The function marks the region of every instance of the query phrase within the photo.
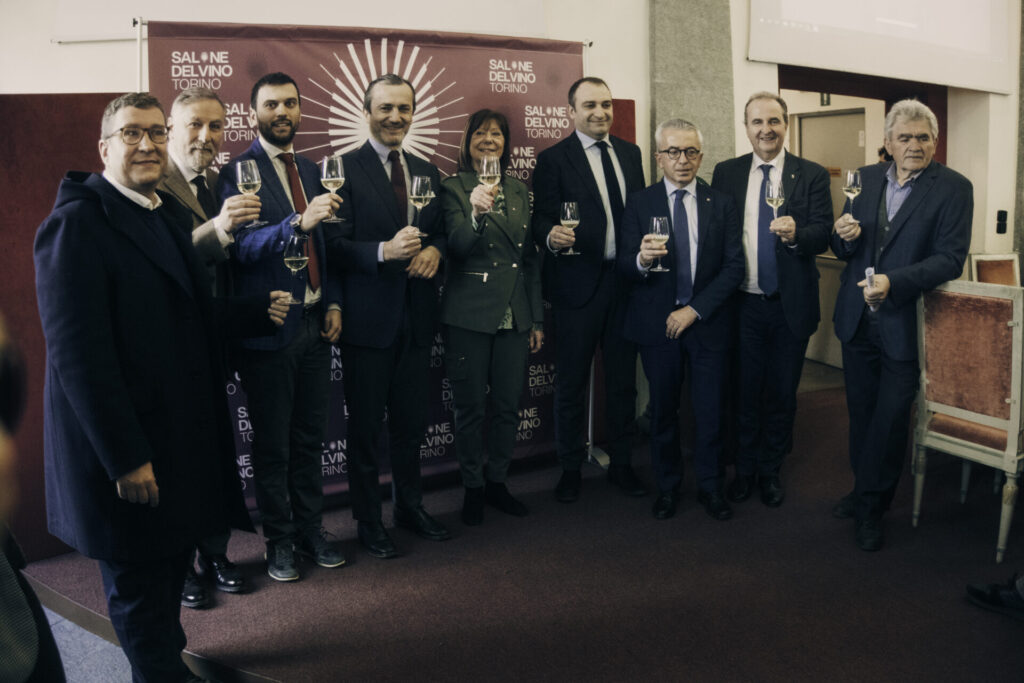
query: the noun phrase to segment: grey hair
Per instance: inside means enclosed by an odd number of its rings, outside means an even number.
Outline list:
[[[176,97],[172,104],[172,111],[177,107],[187,105],[198,101],[209,100],[213,100],[219,103],[222,108],[226,111],[226,107],[216,91],[208,88],[198,87],[185,89]]]
[[[666,130],[671,130],[692,131],[696,133],[702,149],[704,145],[702,134],[695,124],[681,118],[673,118],[661,122],[657,127],[654,134],[656,145],[660,147],[661,143],[662,135]]]
[[[749,106],[752,102],[759,100],[772,100],[779,104],[782,110],[784,123],[788,127],[788,108],[784,99],[777,94],[767,91],[760,91],[752,94],[748,99],[744,107],[743,122],[745,126],[748,122],[747,117]]]
[[[150,109],[157,108],[167,118],[162,106],[157,98],[146,92],[130,92],[117,97],[106,106],[101,121],[101,139],[105,139],[113,133],[113,120],[119,110],[126,108]]]
[[[930,108],[916,99],[904,99],[895,103],[887,114],[885,119],[884,134],[886,139],[890,138],[892,130],[898,120],[909,121],[925,120],[928,124],[933,138],[938,138],[939,132],[937,118]]]

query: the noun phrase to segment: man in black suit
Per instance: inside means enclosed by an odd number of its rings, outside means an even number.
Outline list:
[[[262,226],[245,225],[236,232],[232,262],[234,285],[240,294],[269,288],[290,290],[294,302],[282,328],[271,338],[244,341],[236,356],[253,428],[253,471],[255,492],[267,548],[268,576],[282,582],[299,580],[294,554],[296,550],[326,569],[344,565],[344,556],[326,537],[322,525],[322,455],[327,426],[330,379],[330,345],[337,340],[341,330],[340,280],[327,266],[321,222],[339,206],[338,196],[322,191],[317,165],[294,152],[293,140],[301,122],[301,101],[297,84],[289,75],[275,71],[258,79],[251,90],[249,121],[260,132],[249,148],[221,170],[218,190],[225,204],[240,191],[237,186],[237,161],[256,160],[261,180],[259,192]],[[284,245],[295,236],[303,237],[307,265],[297,278],[283,263]]]
[[[929,108],[914,99],[895,103],[885,118],[885,144],[894,161],[861,168],[862,192],[853,202],[851,211],[837,219],[831,241],[833,253],[848,263],[842,274],[834,317],[835,333],[842,343],[849,419],[849,458],[855,477],[855,488],[833,508],[834,516],[855,519],[855,541],[863,551],[879,550],[883,542],[882,517],[892,501],[905,459],[911,406],[919,383],[916,301],[922,293],[961,275],[971,237],[974,191],[968,179],[933,160],[938,132],[937,120]],[[874,267],[873,279],[865,275],[867,267]]]
[[[181,92],[174,100],[168,120],[169,133],[168,148],[170,159],[158,188],[170,194],[191,212],[192,223],[191,240],[212,278],[212,292],[223,297],[231,292],[227,270],[228,248],[233,242],[232,232],[241,225],[257,219],[260,211],[260,201],[256,195],[237,195],[228,199],[218,212],[212,189],[216,188],[218,174],[211,166],[219,151],[224,137],[225,107],[215,91],[203,88],[192,88]],[[243,592],[247,587],[241,573],[227,557],[227,548],[230,534],[224,533],[202,540],[198,545],[199,565],[205,579],[211,577],[219,590],[232,593]],[[181,596],[182,605],[191,608],[206,607],[210,601],[203,583],[197,575],[194,566],[190,565]]]
[[[657,160],[665,179],[629,197],[623,220],[623,238],[617,264],[619,271],[632,282],[625,319],[625,336],[639,345],[641,360],[650,384],[652,466],[659,492],[652,510],[656,519],[667,519],[676,513],[682,476],[679,407],[685,365],[689,365],[692,402],[696,424],[694,466],[699,501],[713,519],[728,520],[733,512],[722,494],[719,470],[721,450],[721,406],[726,373],[726,356],[732,331],[726,303],[743,278],[744,269],[739,220],[732,199],[700,182],[696,175],[702,160],[702,135],[691,122],[674,118],[659,125],[655,134]],[[654,217],[666,217],[671,228],[667,242],[658,240],[652,230]],[[655,266],[655,261],[664,262],[665,272]]]
[[[211,299],[208,277],[189,240],[190,218],[181,205],[156,190],[167,163],[165,116],[158,101],[147,93],[130,93],[113,100],[104,111],[99,149],[105,170],[102,175],[70,172],[61,183],[55,207],[38,231],[34,249],[38,303],[47,350],[45,390],[44,443],[48,527],[55,536],[99,562],[111,620],[137,681],[183,681],[192,676],[179,656],[186,642],[179,618],[182,585],[196,542],[238,524],[251,529],[240,491],[224,389],[223,334],[265,334],[274,332],[266,313],[279,325],[287,312],[284,291],[228,301]]]
[[[580,469],[587,453],[586,392],[590,370],[597,347],[601,346],[605,380],[605,413],[610,464],[607,479],[629,496],[643,496],[648,492],[630,467],[632,442],[635,433],[636,375],[636,347],[622,335],[626,285],[614,268],[620,241],[624,198],[645,186],[639,147],[609,134],[613,118],[612,97],[607,84],[599,78],[587,77],[576,81],[569,89],[568,98],[576,133],[539,154],[533,178],[535,203],[532,228],[538,245],[546,245],[543,273],[545,296],[553,305],[556,352],[555,425],[558,457],[563,471],[554,493],[560,502],[574,502],[579,496],[581,481]],[[560,224],[560,213],[563,202],[577,202],[580,222],[575,231]]]
[[[411,225],[414,208],[408,200],[413,176],[427,176],[435,193],[441,187],[437,167],[401,149],[415,111],[415,92],[409,81],[390,73],[370,82],[364,96],[364,114],[372,136],[362,147],[343,156],[346,176],[339,216],[343,222],[332,225],[327,236],[329,257],[341,270],[344,291],[341,345],[348,422],[347,455],[351,501],[360,541],[370,554],[382,559],[397,557],[398,551],[383,525],[377,452],[386,408],[388,417],[391,467],[395,494],[394,522],[429,540],[442,541],[451,537],[447,529],[424,510],[418,452],[426,427],[430,350],[437,329],[438,295],[434,280],[447,244],[440,221],[440,202],[433,201],[421,211],[418,228]]]
[[[772,508],[782,504],[785,495],[779,472],[791,442],[796,408],[796,394],[809,337],[816,329],[820,319],[816,255],[826,250],[833,220],[829,176],[824,167],[786,152],[784,146],[789,114],[784,100],[771,92],[757,92],[746,101],[743,121],[754,152],[717,164],[711,186],[731,196],[743,226],[746,276],[734,298],[739,321],[738,432],[739,450],[736,457],[736,475],[726,494],[732,502],[743,502],[752,495],[756,478],[762,502]],[[782,184],[785,200],[776,215],[765,199],[766,186]]]

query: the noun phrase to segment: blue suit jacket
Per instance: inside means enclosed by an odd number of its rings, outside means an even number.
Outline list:
[[[729,343],[730,317],[725,310],[726,301],[741,282],[745,271],[739,221],[732,198],[697,181],[698,227],[697,265],[693,285],[693,297],[689,304],[702,317],[686,332],[695,334],[702,345],[721,348]],[[636,264],[642,238],[647,234],[651,216],[671,216],[664,182],[660,180],[651,186],[629,196],[624,213],[622,242],[617,257],[617,268],[632,284],[623,333],[626,338],[642,345],[654,345],[671,341],[666,336],[666,319],[675,308],[676,287],[675,236],[671,234],[667,245],[668,255],[661,260],[671,272],[641,274]]]
[[[401,328],[405,308],[408,302],[415,342],[423,347],[433,342],[438,314],[438,292],[434,281],[408,277],[405,272],[408,261],[382,263],[377,260],[379,243],[389,240],[408,223],[407,215],[399,210],[390,181],[376,152],[368,141],[360,148],[343,156],[346,181],[340,192],[343,202],[336,215],[344,222],[327,225],[326,242],[333,269],[340,269],[343,285],[342,325],[341,343],[385,349],[395,340]],[[418,227],[429,236],[422,241],[422,247],[434,246],[445,256],[447,243],[441,220],[441,201],[437,197],[420,212]],[[437,195],[442,191],[438,169],[427,161],[408,153],[403,155],[411,176],[428,176]]]
[[[533,176],[534,210],[532,225],[535,240],[544,255],[543,280],[545,298],[558,308],[580,308],[591,300],[605,271],[602,267],[604,257],[607,220],[599,189],[581,142],[574,131],[565,139],[539,154]],[[575,233],[576,240],[575,249],[581,255],[564,257],[554,254],[548,249],[546,239],[553,225],[559,223],[561,204],[568,201],[577,201],[581,221]],[[624,176],[626,190],[623,199],[644,187],[644,176],[640,149],[636,145],[613,136],[608,136]],[[621,242],[621,234],[616,234],[617,251]]]
[[[958,173],[934,161],[918,177],[909,196],[891,221],[890,241],[875,264],[874,257],[879,208],[885,196],[887,162],[861,168],[862,192],[853,202],[852,215],[860,221],[862,233],[853,243],[847,243],[836,234],[832,235],[832,250],[848,264],[843,272],[833,320],[837,337],[844,343],[853,338],[866,305],[857,282],[862,281],[866,267],[874,266],[877,273],[887,275],[891,284],[890,292],[877,313],[880,336],[886,354],[896,360],[913,360],[917,358],[916,300],[921,293],[960,276],[970,243],[973,212],[973,190],[971,182]]]
[[[262,203],[260,219],[269,224],[255,228],[240,227],[235,233],[233,266],[235,290],[241,295],[280,290],[290,291],[297,300],[303,300],[307,280],[304,273],[296,277],[283,264],[283,250],[294,229],[288,223],[296,213],[284,190],[271,160],[257,138],[245,152],[234,159],[221,170],[218,186],[218,194],[222,203],[228,197],[237,194],[235,162],[246,159],[256,159],[262,182],[258,195]],[[323,306],[341,303],[341,284],[339,278],[328,268],[322,226],[318,226],[309,234],[319,259]],[[301,306],[292,306],[283,325],[273,337],[243,340],[242,347],[263,350],[276,350],[288,345],[301,320]],[[307,200],[323,192],[317,167],[310,161],[296,154],[295,161]]]

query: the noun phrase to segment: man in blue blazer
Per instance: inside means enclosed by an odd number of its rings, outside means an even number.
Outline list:
[[[973,185],[961,175],[933,160],[939,125],[929,108],[914,99],[894,103],[885,120],[885,146],[894,161],[861,168],[862,192],[853,202],[851,212],[837,219],[831,245],[834,253],[848,263],[842,274],[834,317],[835,333],[842,343],[849,419],[849,458],[855,477],[855,488],[832,510],[835,517],[855,519],[855,540],[863,551],[879,550],[883,539],[881,519],[893,498],[905,459],[910,408],[918,387],[916,300],[924,292],[960,276],[971,239],[973,207]],[[876,271],[871,281],[864,274],[869,266]]]
[[[545,296],[553,306],[557,375],[555,389],[555,427],[558,457],[563,471],[554,493],[561,503],[578,500],[581,481],[581,466],[587,455],[586,392],[592,361],[600,344],[605,378],[605,412],[609,458],[608,480],[629,496],[644,496],[647,491],[631,469],[632,440],[635,434],[636,374],[636,347],[622,336],[622,318],[625,308],[625,282],[613,269],[620,240],[624,198],[644,187],[644,177],[639,147],[609,134],[613,119],[612,96],[605,81],[590,76],[574,82],[567,95],[575,124],[575,133],[539,154],[533,179],[535,201],[532,227],[535,241],[544,252],[543,281]],[[576,202],[580,221],[575,231],[561,225],[560,213],[563,202]]]
[[[621,274],[632,282],[624,329],[625,336],[639,345],[640,357],[650,385],[651,425],[651,462],[659,492],[652,509],[656,519],[667,519],[676,513],[682,476],[679,401],[685,366],[689,363],[692,401],[696,423],[694,466],[699,501],[710,516],[727,521],[733,513],[722,493],[719,469],[721,449],[721,406],[726,375],[726,357],[732,331],[726,303],[744,276],[744,266],[739,221],[732,199],[699,181],[696,174],[702,160],[702,136],[692,122],[673,118],[659,125],[655,134],[657,162],[664,174],[663,180],[629,197],[623,220],[623,239],[616,264]],[[652,233],[652,219],[665,216],[671,228],[667,243],[658,241]],[[656,260],[668,270],[659,273]]]
[[[426,429],[431,345],[437,330],[438,294],[435,281],[446,246],[439,201],[431,201],[420,213],[418,226],[413,226],[414,208],[409,200],[413,176],[429,177],[433,193],[441,190],[438,168],[401,148],[415,111],[415,91],[408,81],[391,73],[370,82],[364,96],[364,112],[371,138],[360,148],[343,156],[347,180],[342,190],[341,223],[332,224],[327,233],[328,254],[343,278],[344,290],[341,347],[348,422],[347,448],[350,494],[360,542],[376,558],[394,558],[399,552],[383,526],[378,459],[385,409],[388,416],[391,469],[395,494],[394,522],[426,539],[440,541],[450,538],[448,530],[423,509],[418,450]]]
[[[809,337],[816,329],[820,319],[816,255],[827,250],[833,220],[829,174],[822,166],[790,154],[783,148],[789,120],[785,101],[775,93],[759,92],[750,96],[744,110],[744,124],[754,152],[717,164],[711,186],[731,196],[741,221],[747,275],[732,301],[738,315],[738,353],[739,383],[729,389],[738,395],[738,452],[736,458],[736,475],[726,494],[732,502],[743,502],[752,495],[756,479],[763,503],[773,508],[782,504],[785,495],[779,472],[791,442],[796,408],[796,394]],[[785,202],[776,212],[764,201],[767,184],[783,187]]]
[[[225,166],[220,175],[219,191],[222,201],[238,193],[236,163],[255,158],[260,174],[261,227],[242,226],[235,235],[233,264],[236,290],[242,294],[271,288],[289,290],[295,300],[282,328],[272,337],[244,342],[237,356],[242,386],[246,393],[253,430],[253,471],[255,491],[267,547],[268,575],[281,582],[299,579],[293,554],[296,548],[323,568],[344,565],[344,556],[327,541],[322,530],[322,500],[321,455],[327,428],[330,374],[330,344],[337,340],[341,329],[341,288],[337,274],[328,268],[320,222],[340,206],[338,195],[321,193],[318,167],[293,152],[292,141],[301,120],[299,90],[293,79],[282,73],[270,73],[258,80],[251,90],[250,124],[258,128],[259,136],[244,153]],[[296,234],[305,235],[308,264],[296,278],[284,264],[283,253],[288,239]]]

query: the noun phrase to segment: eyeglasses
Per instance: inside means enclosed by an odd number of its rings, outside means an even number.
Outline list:
[[[685,149],[681,149],[676,147],[672,147],[667,149],[657,151],[658,154],[664,154],[668,156],[670,160],[675,161],[679,159],[681,154],[685,156],[687,160],[694,161],[700,156],[701,150],[693,147],[689,147]]]
[[[124,143],[128,145],[136,145],[140,143],[144,135],[148,135],[152,143],[161,144],[166,142],[168,138],[168,128],[164,126],[156,126],[146,129],[135,126],[125,126],[115,131],[104,138],[104,140],[119,134]]]

